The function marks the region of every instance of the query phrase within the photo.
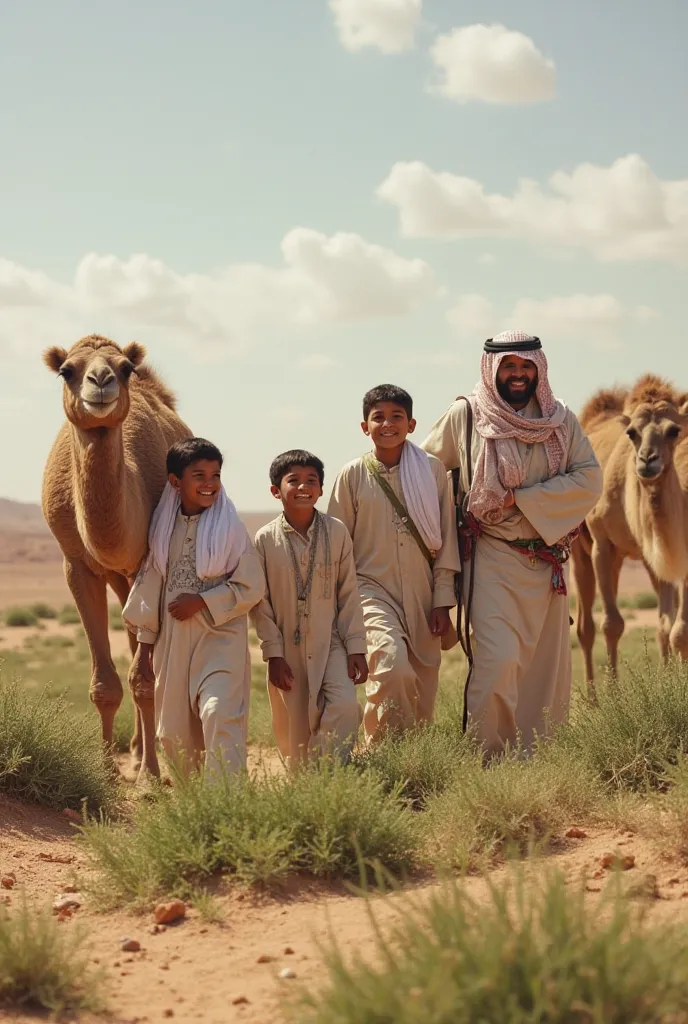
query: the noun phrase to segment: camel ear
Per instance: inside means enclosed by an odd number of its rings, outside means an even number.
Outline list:
[[[55,346],[45,351],[43,355],[43,360],[47,367],[55,373],[59,373],[61,367],[68,357],[68,352],[63,348]]]
[[[122,349],[123,353],[133,365],[135,367],[139,366],[145,359],[146,355],[146,350],[144,346],[137,342],[133,342]]]
[[[688,394],[684,394],[679,397],[678,401],[679,413],[683,416],[688,416]]]

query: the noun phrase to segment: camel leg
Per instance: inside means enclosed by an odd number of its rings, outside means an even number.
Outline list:
[[[675,589],[673,585],[659,580],[649,565],[644,562],[649,578],[658,597],[658,615],[657,638],[658,647],[662,661],[666,664],[669,658],[670,644],[670,636],[675,614]]]
[[[141,709],[134,703],[134,732],[130,744],[131,763],[130,768],[133,773],[139,774],[143,760],[143,727]],[[131,588],[130,582],[127,577],[117,573],[107,573],[107,580],[119,600],[122,607],[124,607]],[[138,646],[135,634],[127,631],[128,638],[132,659],[135,654]]]
[[[596,539],[593,544],[592,559],[597,583],[603,607],[602,631],[605,637],[610,668],[613,674],[617,675],[618,657],[618,646],[625,627],[624,620],[619,610],[617,600],[619,579],[624,557],[607,538],[603,542]]]
[[[670,636],[670,644],[672,653],[684,660],[688,660],[688,579],[678,586],[678,608]]]
[[[584,657],[586,682],[591,691],[594,687],[594,668],[593,651],[596,629],[592,612],[596,593],[596,584],[592,561],[589,553],[580,542],[576,541],[572,550],[572,567],[577,593],[577,634]]]
[[[123,697],[123,689],[110,652],[106,587],[106,580],[92,572],[83,561],[66,557],[64,563],[65,577],[81,618],[89,646],[92,660],[92,673],[89,694],[101,717],[103,742],[112,748],[114,719]]]

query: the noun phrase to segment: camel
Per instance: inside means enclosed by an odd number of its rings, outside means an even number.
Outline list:
[[[145,361],[145,347],[135,342],[122,348],[106,338],[90,334],[66,350],[55,346],[44,353],[44,362],[63,380],[63,404],[66,418],[49,455],[44,472],[42,502],[44,516],[63,552],[66,579],[83,623],[93,661],[89,696],[100,714],[103,742],[112,749],[114,718],[123,698],[123,689],[111,655],[108,631],[107,588],[108,583],[123,606],[146,552],[149,521],[166,482],[166,454],[171,444],[192,434],[175,412],[175,398]],[[153,696],[150,686],[136,673],[134,661],[128,678],[136,708],[136,727],[131,743],[132,764],[141,782],[146,774],[159,775],[155,746]],[[136,649],[136,637],[129,635],[132,654]]]
[[[571,556],[578,594],[577,631],[585,661],[586,681],[592,687],[594,676],[592,653],[595,631],[592,609],[598,586],[603,606],[602,626],[612,673],[617,671],[618,647],[625,626],[617,602],[620,571],[625,558],[643,561],[659,599],[658,644],[665,661],[670,651],[682,657],[688,656],[688,444],[688,402],[670,384],[653,375],[646,375],[629,391],[618,389],[598,391],[587,404],[579,417],[604,471],[603,493],[588,517]],[[675,608],[676,587],[679,601]]]

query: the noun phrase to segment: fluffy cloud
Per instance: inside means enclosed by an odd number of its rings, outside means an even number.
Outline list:
[[[448,34],[439,36],[431,49],[431,56],[438,73],[436,82],[431,88],[448,98],[462,103],[474,100],[497,104],[525,104],[552,99],[555,94],[556,76],[554,62],[543,55],[529,37],[498,24],[488,25],[476,24],[456,29]]]
[[[398,53],[413,48],[414,36],[421,19],[422,0],[330,0],[330,4],[341,43],[347,50],[355,52],[367,47],[374,47],[386,54]]]
[[[631,154],[606,167],[582,163],[570,173],[558,171],[550,177],[547,188],[527,178],[520,181],[512,195],[489,194],[479,181],[445,172],[436,172],[421,162],[397,163],[377,191],[378,196],[398,208],[402,233],[407,237],[447,239],[475,237],[498,237],[522,239],[558,247],[586,249],[603,261],[659,260],[682,263],[688,256],[688,179],[665,181],[658,178],[640,156]]]
[[[95,324],[114,323],[129,331],[152,327],[163,328],[169,341],[194,342],[196,354],[244,348],[264,331],[307,328],[379,318],[404,316],[439,293],[434,273],[422,259],[405,259],[354,234],[340,233],[328,236],[306,228],[295,228],[282,241],[283,266],[276,268],[252,264],[236,264],[211,274],[178,274],[160,261],[142,253],[124,260],[112,255],[88,254],[78,265],[72,286],[59,285],[43,274],[27,270],[7,261],[0,261],[0,331],[5,338],[35,337],[38,325],[42,344],[51,339],[47,324],[74,324],[74,330],[93,330]]]
[[[657,312],[646,306],[627,308],[614,296],[603,294],[592,295],[580,293],[567,296],[556,296],[541,300],[525,298],[518,300],[509,314],[503,316],[485,296],[469,294],[460,296],[455,306],[447,312],[446,319],[465,340],[476,341],[508,328],[521,329],[538,334],[544,341],[572,341],[609,348],[618,347],[625,327],[658,317]]]

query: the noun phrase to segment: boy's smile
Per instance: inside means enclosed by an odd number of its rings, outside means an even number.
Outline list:
[[[395,402],[389,401],[383,401],[374,405],[369,414],[368,419],[361,424],[363,432],[370,437],[373,443],[376,456],[385,464],[394,465],[400,460],[402,448],[408,434],[415,430],[416,423],[415,419],[409,418],[404,408]]]
[[[313,509],[318,500],[323,495],[317,470],[313,467],[296,465],[290,467],[283,477],[279,486],[271,485],[271,492],[273,496],[282,502],[285,515],[290,525],[303,525],[312,521]]]
[[[221,487],[221,466],[217,461],[202,459],[192,463],[185,469],[181,478],[171,475],[170,482],[180,493],[182,513],[187,516],[196,516],[213,505]]]

